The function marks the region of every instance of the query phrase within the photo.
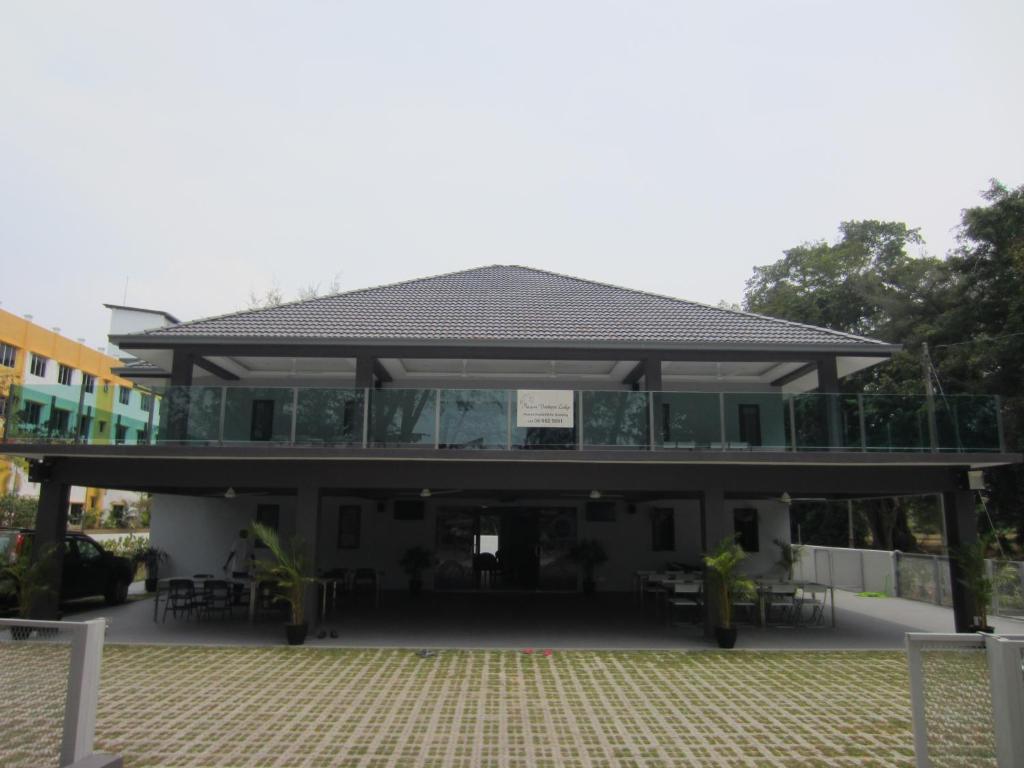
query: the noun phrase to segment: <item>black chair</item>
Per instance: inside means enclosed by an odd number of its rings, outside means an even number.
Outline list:
[[[189,579],[169,579],[162,621],[166,622],[166,614],[170,608],[175,619],[178,618],[179,611],[185,614],[186,618],[191,617],[192,611],[198,607],[197,598],[193,581]]]
[[[230,617],[232,610],[232,593],[231,586],[224,580],[211,579],[206,581],[203,596],[202,610],[208,615],[217,611],[222,617],[226,614]]]

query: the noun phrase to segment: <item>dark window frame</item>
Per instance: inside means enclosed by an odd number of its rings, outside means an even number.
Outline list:
[[[736,539],[745,552],[752,553],[759,552],[759,520],[758,509],[751,507],[733,509],[733,520]]]
[[[129,406],[131,401],[131,388],[123,385],[119,385],[118,395],[119,403],[122,405]]]
[[[29,371],[33,375],[41,378],[45,377],[49,359],[36,353],[31,353]]]
[[[58,362],[58,383],[65,386],[71,386],[73,382],[75,368]]]
[[[0,366],[5,367],[12,368],[16,367],[17,355],[19,348],[4,342],[0,342]]]

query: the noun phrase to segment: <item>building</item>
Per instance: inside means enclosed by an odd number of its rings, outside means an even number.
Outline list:
[[[898,347],[871,339],[516,266],[491,266],[223,316],[112,335],[111,342],[138,359],[117,372],[157,388],[162,396],[158,420],[128,440],[27,441],[11,429],[1,450],[29,457],[44,489],[40,518],[57,536],[68,485],[79,483],[154,492],[152,541],[171,552],[171,571],[186,573],[219,569],[236,530],[255,518],[302,537],[318,569],[365,568],[383,571],[385,588],[401,588],[400,554],[416,544],[434,552],[427,586],[437,590],[576,590],[581,576],[568,554],[579,539],[599,539],[609,552],[600,589],[629,590],[635,571],[676,563],[699,568],[701,554],[723,538],[739,535],[757,572],[770,571],[779,557],[774,538],[788,539],[788,498],[943,493],[949,544],[976,536],[974,499],[966,484],[966,471],[1021,460],[1003,451],[997,399],[953,396],[938,403],[919,397],[839,393],[843,377],[886,361]],[[971,601],[954,578],[957,627],[970,623]]]
[[[84,340],[75,341],[61,335],[58,329],[46,329],[33,322],[30,315],[22,318],[0,309],[0,431],[7,428],[8,407],[24,412],[19,419],[19,433],[27,440],[33,434],[46,441],[66,439],[77,433],[81,439],[96,443],[128,438],[132,430],[143,428],[147,422],[146,402],[152,403],[151,393],[141,393],[131,381],[112,372],[121,365],[119,360],[84,344]],[[119,506],[122,514],[129,517],[139,494],[103,488],[74,486],[69,495],[69,514],[72,521],[80,522],[85,512],[100,516]],[[37,496],[40,488],[28,478],[24,470],[7,455],[0,458],[0,491],[17,495]]]

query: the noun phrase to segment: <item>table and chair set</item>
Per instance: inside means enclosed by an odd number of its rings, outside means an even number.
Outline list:
[[[188,619],[232,618],[235,608],[247,608],[248,619],[253,622],[260,611],[275,611],[280,608],[275,583],[246,577],[219,577],[209,573],[200,573],[190,576],[159,578],[154,598],[153,620],[165,622],[169,612],[175,620],[181,617]],[[329,609],[336,609],[338,602],[346,596],[370,595],[375,607],[380,603],[383,572],[370,568],[339,568],[322,573],[312,579],[318,590],[319,621],[324,621]]]
[[[732,605],[734,616],[758,626],[824,626],[826,607],[830,608],[830,624],[835,628],[834,590],[831,586],[815,582],[766,577],[754,578],[755,594],[735,599]],[[645,606],[653,604],[655,611],[671,624],[681,613],[696,624],[703,619],[706,597],[704,580],[700,572],[640,570],[634,574],[634,596]]]

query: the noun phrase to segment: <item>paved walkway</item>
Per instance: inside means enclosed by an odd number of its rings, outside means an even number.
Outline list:
[[[309,767],[318,766],[488,768],[609,768],[750,767],[875,766],[911,768],[913,755],[905,659],[897,652],[819,653],[722,653],[553,651],[440,651],[426,659],[411,650],[382,649],[154,647],[109,645],[105,653],[97,731],[98,748],[123,754],[127,768],[162,766],[217,768],[222,766]]]
[[[626,596],[605,594],[587,598],[575,595],[426,595],[417,600],[404,593],[387,593],[378,609],[369,605],[343,606],[323,626],[326,635],[332,629],[339,637],[318,639],[316,626],[310,633],[309,645],[356,648],[467,648],[518,649],[535,646],[564,649],[703,650],[709,647],[701,626],[687,623],[670,626],[649,607],[643,608]],[[864,598],[837,590],[836,630],[828,626],[809,628],[740,626],[737,648],[785,650],[902,650],[905,632],[952,632],[952,611],[929,604],[893,598]],[[199,622],[168,617],[166,623],[154,623],[151,597],[111,609],[85,604],[66,618],[82,620],[102,616],[109,619],[108,643],[273,646],[283,643],[282,620],[264,619],[250,625],[240,608],[234,618]],[[1007,619],[992,619],[998,632],[1024,633],[1024,622]]]

